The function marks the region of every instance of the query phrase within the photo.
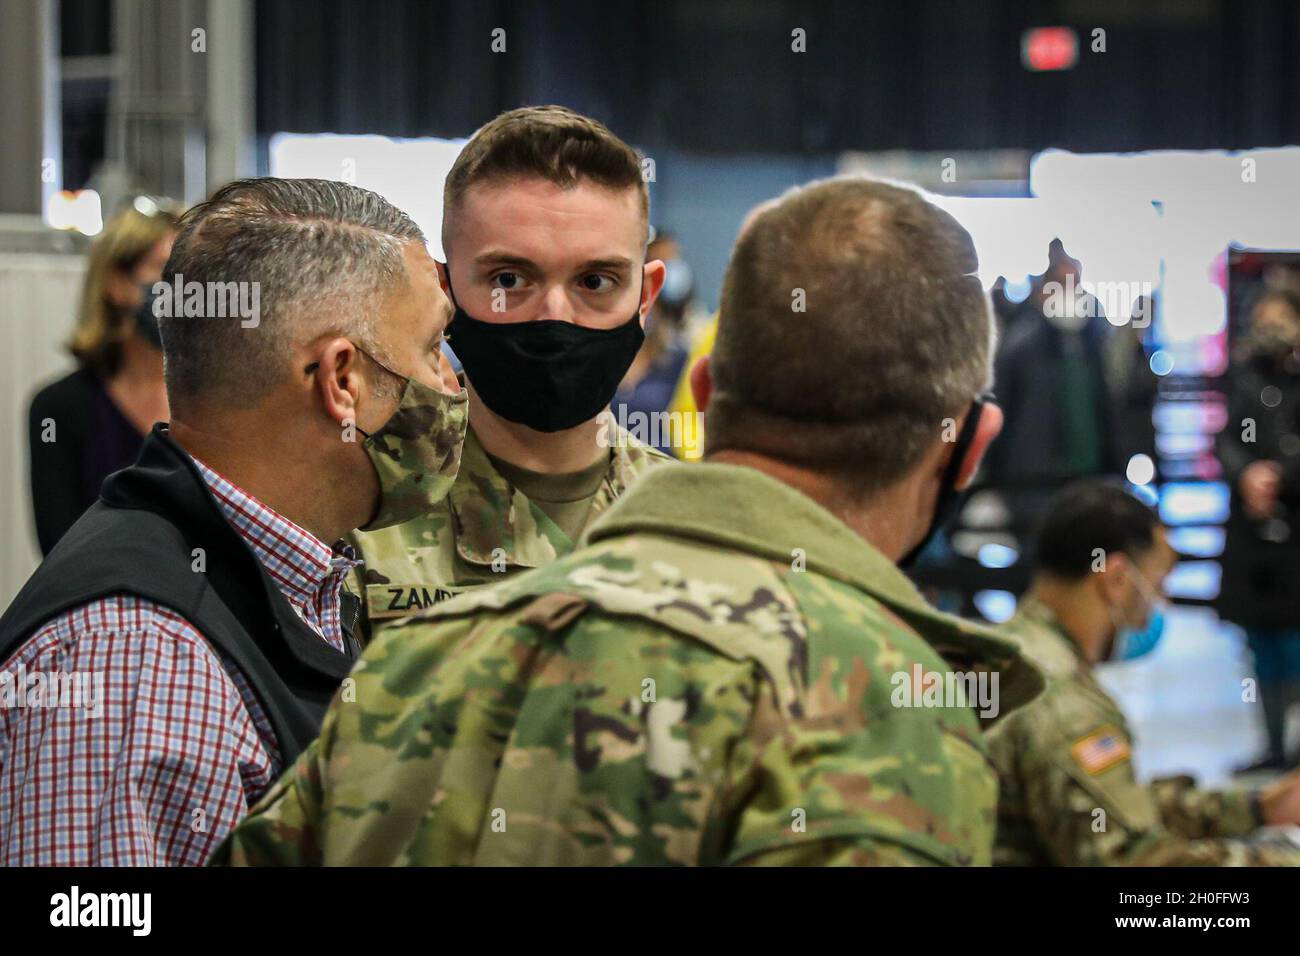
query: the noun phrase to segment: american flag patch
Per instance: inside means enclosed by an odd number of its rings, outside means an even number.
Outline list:
[[[1130,757],[1131,751],[1127,738],[1114,727],[1107,726],[1077,741],[1071,748],[1071,754],[1076,763],[1085,771],[1091,775],[1098,774]]]

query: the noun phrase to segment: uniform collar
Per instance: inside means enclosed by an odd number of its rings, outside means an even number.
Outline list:
[[[937,611],[893,562],[826,509],[801,492],[751,467],[706,462],[696,465],[655,469],[644,475],[585,535],[592,542],[613,537],[649,533],[719,545],[788,564],[802,557],[806,570],[831,578],[871,595],[916,627],[939,653],[953,663],[963,660],[979,661],[1003,671],[1002,693],[1008,702],[1029,700],[1043,687],[1042,676],[1022,658],[1013,643],[981,625]]]
[[[457,552],[462,559],[472,564],[489,565],[503,560],[509,568],[533,568],[545,566],[574,545],[547,516],[493,467],[471,423],[464,441],[460,469],[447,499],[452,516]],[[608,470],[596,493],[592,508],[593,518],[621,496],[637,475],[639,459],[648,454],[646,449],[616,426],[610,433],[613,452]],[[566,545],[563,549],[556,547],[556,541]]]
[[[793,550],[801,549],[808,568],[920,613],[932,611],[910,580],[884,555],[827,510],[800,491],[753,468],[729,464],[703,463],[691,467],[663,469],[643,477],[589,534],[591,541],[641,531],[654,531],[676,537],[688,537],[787,562],[794,560]]]
[[[1064,681],[1099,690],[1094,673],[1094,667],[1077,643],[1065,632],[1054,612],[1030,592],[1022,600],[1016,614],[1000,631],[1015,643],[1021,651],[1052,683]]]
[[[1031,592],[1023,598],[1017,610],[1016,617],[1037,624],[1042,631],[1048,633],[1085,667],[1090,670],[1092,665],[1077,642],[1065,631],[1055,612]]]

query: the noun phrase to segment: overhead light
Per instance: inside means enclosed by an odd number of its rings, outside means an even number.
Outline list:
[[[102,208],[99,194],[94,189],[84,189],[73,192],[65,190],[51,195],[48,203],[46,219],[50,226],[57,229],[77,232],[89,236],[99,235],[103,228]]]
[[[1147,454],[1135,454],[1129,460],[1126,470],[1126,479],[1134,485],[1144,486],[1149,484],[1155,478],[1155,464]]]

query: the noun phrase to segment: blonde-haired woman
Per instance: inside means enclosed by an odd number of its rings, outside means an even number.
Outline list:
[[[77,370],[37,392],[30,407],[29,426],[32,495],[39,543],[45,555],[95,500],[104,477],[134,462],[144,437],[155,422],[168,420],[161,350],[156,321],[146,303],[151,285],[160,279],[176,232],[177,216],[170,207],[142,196],[111,220],[91,248],[78,323],[68,347],[78,363]]]

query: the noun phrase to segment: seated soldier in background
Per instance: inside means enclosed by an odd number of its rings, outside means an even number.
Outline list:
[[[1015,617],[1002,629],[1048,677],[1045,694],[990,730],[989,743],[1002,780],[995,862],[1007,865],[1226,865],[1300,862],[1300,855],[1223,838],[1246,837],[1262,825],[1300,823],[1300,775],[1293,775],[1260,792],[1196,790],[1187,776],[1139,784],[1132,765],[1133,740],[1120,709],[1097,681],[1092,669],[1100,660],[1137,658],[1154,650],[1164,626],[1161,584],[1177,560],[1155,512],[1122,489],[1096,480],[1073,484],[1058,494],[1044,517],[1038,540],[1036,576]]]
[[[241,864],[990,864],[998,789],[974,710],[991,720],[1041,690],[1041,677],[993,632],[932,609],[895,564],[921,547],[954,490],[966,486],[1000,425],[1000,410],[979,398],[989,381],[993,326],[971,239],[952,217],[910,189],[864,179],[834,179],[795,191],[759,216],[734,249],[724,285],[716,352],[694,371],[696,399],[707,417],[708,460],[698,466],[652,469],[589,531],[589,544],[543,569],[469,594],[379,635],[357,668],[355,702],[335,701],[320,739],[219,852],[217,861]],[[937,679],[949,693],[919,699]]]
[[[636,152],[601,124],[560,106],[522,108],[502,114],[475,133],[458,157],[446,180],[442,237],[448,262],[442,273],[443,286],[457,309],[447,337],[462,364],[471,417],[459,475],[449,495],[434,509],[402,525],[356,535],[353,540],[365,566],[358,573],[371,635],[386,621],[414,613],[466,590],[544,565],[571,551],[583,529],[612,504],[646,468],[672,459],[606,419],[609,403],[644,340],[642,326],[664,281],[665,263],[647,259],[648,191]]]

